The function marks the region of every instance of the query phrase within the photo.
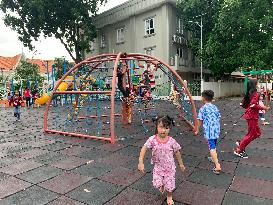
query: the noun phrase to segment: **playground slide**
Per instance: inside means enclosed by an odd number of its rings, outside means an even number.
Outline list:
[[[36,104],[42,105],[47,103],[49,99],[52,94],[53,93],[49,92],[44,94],[39,98],[38,97],[35,101],[35,105]],[[68,90],[66,89],[70,86],[71,82],[63,82],[59,85],[58,90],[59,91],[63,91]],[[66,78],[69,79],[71,78]],[[69,75],[68,77],[70,77]]]

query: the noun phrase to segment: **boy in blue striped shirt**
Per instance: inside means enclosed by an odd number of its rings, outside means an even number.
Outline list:
[[[206,140],[209,147],[211,157],[211,161],[215,164],[215,167],[211,170],[216,174],[220,174],[221,170],[221,166],[218,160],[216,146],[217,148],[217,139],[219,138],[220,132],[220,117],[221,117],[220,113],[218,109],[215,105],[211,104],[214,96],[214,92],[211,90],[204,90],[202,93],[202,101],[204,104],[200,109],[198,115],[198,127],[195,133],[197,135],[199,132],[199,126],[203,125],[203,128],[204,136]]]

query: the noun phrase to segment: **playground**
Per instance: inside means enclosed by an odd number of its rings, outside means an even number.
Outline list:
[[[145,163],[147,169],[145,174],[141,174],[137,169],[139,151],[144,142],[154,131],[153,129],[147,133],[143,132],[143,127],[140,121],[134,125],[130,125],[124,128],[119,140],[114,144],[98,140],[70,137],[57,134],[47,134],[43,132],[43,116],[45,107],[32,109],[22,109],[22,122],[14,122],[13,112],[12,108],[1,109],[0,114],[2,120],[0,133],[1,143],[0,194],[1,204],[47,204],[51,205],[62,204],[108,204],[122,204],[126,205],[145,204],[153,205],[166,204],[166,200],[157,190],[152,187],[150,157],[148,154]],[[179,123],[171,130],[171,134],[182,146],[182,152],[187,169],[186,175],[177,170],[177,188],[174,192],[174,200],[176,205],[187,204],[208,204],[223,205],[256,204],[269,205],[273,203],[272,191],[273,185],[272,171],[273,165],[272,126],[262,126],[263,133],[261,138],[251,144],[248,150],[249,159],[241,159],[233,155],[234,141],[245,134],[246,121],[241,117],[244,110],[239,106],[240,99],[225,99],[214,103],[219,107],[222,117],[221,139],[219,145],[219,153],[223,166],[223,171],[222,175],[216,175],[211,172],[211,166],[207,160],[209,152],[202,136],[194,136],[188,125],[184,122]],[[177,112],[170,108],[168,114],[175,116]],[[157,106],[160,111],[165,109],[165,103]],[[267,119],[272,122],[272,116],[268,114]],[[53,111],[58,111],[58,107],[52,107]],[[62,118],[64,124],[66,119]]]
[[[62,204],[114,204],[133,205],[137,204],[166,205],[166,197],[152,187],[152,166],[149,161],[151,153],[145,159],[146,172],[142,174],[137,169],[139,151],[148,137],[154,134],[155,127],[151,120],[156,116],[167,113],[174,118],[175,124],[170,133],[182,147],[182,153],[187,171],[183,173],[177,170],[176,188],[174,192],[174,201],[176,205],[183,204],[213,204],[217,205],[256,204],[273,204],[272,190],[273,186],[272,170],[273,166],[272,161],[273,152],[271,134],[273,130],[270,126],[262,126],[263,132],[262,138],[252,143],[248,148],[249,159],[241,159],[233,155],[234,142],[245,134],[246,123],[242,116],[243,110],[239,105],[241,99],[228,99],[216,101],[221,113],[221,134],[218,147],[218,151],[223,173],[216,175],[211,172],[212,165],[207,159],[209,151],[202,136],[196,136],[192,133],[196,125],[196,109],[200,109],[201,103],[192,101],[190,93],[180,77],[163,62],[150,56],[130,54],[111,54],[88,59],[70,69],[55,85],[53,89],[46,92],[37,99],[35,103],[46,106],[32,109],[22,108],[20,122],[14,119],[12,108],[1,109],[0,114],[1,118],[0,143],[1,150],[0,177],[0,192],[1,204],[47,204],[51,205]],[[124,89],[134,87],[134,91],[127,96],[123,95],[119,82],[120,78],[115,76],[119,72],[125,72],[123,80]],[[152,82],[153,76],[159,76],[165,74],[166,80]],[[143,81],[147,69],[150,80],[148,84]],[[126,98],[133,96],[130,102],[131,112],[128,112],[128,102]],[[151,89],[149,95],[143,95],[147,90],[146,85]],[[112,84],[104,80],[106,73]],[[272,122],[272,117],[268,113],[267,119]]]
[[[113,54],[96,56],[85,60],[64,73],[63,77],[57,81],[53,89],[36,99],[35,103],[41,105],[46,104],[46,108],[44,118],[44,132],[49,133],[61,134],[71,137],[81,137],[106,141],[114,143],[123,138],[123,128],[131,127],[135,132],[135,127],[140,123],[143,133],[152,133],[154,129],[152,119],[160,115],[164,115],[169,110],[178,110],[174,117],[177,123],[187,122],[189,129],[194,130],[197,121],[195,105],[188,90],[180,76],[168,65],[156,58],[148,55],[119,53],[120,54]],[[125,138],[134,137],[133,133]],[[158,109],[158,107],[165,107],[165,109]]]

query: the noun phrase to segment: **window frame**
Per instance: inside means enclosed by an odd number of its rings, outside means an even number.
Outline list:
[[[100,39],[100,48],[105,48],[106,46],[106,38],[105,34],[101,34]]]
[[[178,57],[184,59],[184,51],[182,47],[177,47],[177,53]]]
[[[184,24],[182,19],[178,17],[177,18],[177,32],[180,34],[184,34]]]
[[[143,21],[145,21],[145,28],[144,26],[145,30],[145,36],[155,35],[153,34],[157,33],[155,31],[155,17],[150,17],[148,18],[147,18]],[[150,24],[151,19],[153,22],[153,27],[150,27],[151,22]],[[151,33],[151,30],[153,30],[153,33]]]
[[[116,29],[116,43],[121,43],[125,42],[125,28],[123,27]],[[118,34],[122,34],[122,36],[120,35]]]

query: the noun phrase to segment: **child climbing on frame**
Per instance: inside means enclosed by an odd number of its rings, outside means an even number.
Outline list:
[[[237,147],[234,150],[234,154],[239,157],[244,158],[248,158],[248,156],[245,150],[248,145],[249,144],[257,138],[259,138],[261,134],[261,132],[258,121],[259,117],[259,110],[265,110],[267,111],[271,108],[268,106],[261,106],[259,105],[259,101],[260,97],[258,91],[257,93],[257,88],[258,84],[257,79],[250,79],[247,84],[247,88],[246,93],[243,99],[242,103],[240,103],[241,106],[246,109],[244,116],[248,124],[248,132],[242,140],[236,142]]]
[[[125,98],[124,99],[125,107],[126,113],[128,124],[131,124],[132,122],[132,109],[135,98],[134,94],[131,91],[129,95],[129,96]]]
[[[126,84],[126,72],[128,71],[128,67],[129,66],[125,65],[125,68],[122,72],[122,68],[118,67],[117,74],[118,81],[117,85],[118,83],[118,88],[122,94],[124,98],[125,97],[129,97],[130,92],[129,88],[126,87],[125,89],[123,85]]]
[[[158,189],[163,194],[167,190],[167,204],[170,205],[174,204],[172,197],[172,193],[175,188],[175,177],[176,167],[173,155],[175,155],[178,161],[181,171],[185,173],[185,167],[181,155],[181,151],[180,153],[181,148],[174,138],[170,137],[169,134],[171,128],[174,124],[173,119],[168,116],[158,117],[155,122],[156,126],[155,135],[151,136],[146,142],[142,148],[140,153],[138,166],[138,170],[144,173],[145,168],[144,165],[144,159],[147,149],[152,149],[152,156],[151,163],[154,164],[153,173],[153,186]]]
[[[150,90],[151,88],[151,81],[149,75],[149,71],[147,70],[146,69],[143,73],[143,77],[144,75],[143,79],[144,77],[143,82],[143,83],[146,89]]]
[[[125,68],[123,72],[119,66],[118,69],[117,73],[118,81],[118,88],[121,92],[123,96],[121,98],[122,102],[123,100],[126,115],[128,123],[129,124],[133,123],[132,122],[132,110],[133,102],[135,98],[133,94],[128,87],[124,88],[123,84],[124,85],[126,81],[126,73],[128,70],[128,66],[126,65],[124,65]]]
[[[203,125],[203,128],[204,136],[207,142],[210,152],[210,156],[209,160],[213,162],[215,166],[212,170],[214,174],[220,174],[221,170],[221,166],[218,159],[217,152],[217,139],[219,138],[220,132],[220,122],[219,120],[221,116],[219,111],[217,107],[211,103],[213,99],[215,93],[211,90],[204,90],[201,95],[202,95],[202,101],[204,104],[200,109],[198,115],[198,126],[196,131],[195,132],[196,136],[199,132],[199,126]]]
[[[170,99],[177,108],[180,109],[181,107],[181,103],[178,101],[180,101],[180,97],[179,93],[176,88],[174,84],[173,87],[173,88],[170,94]]]

